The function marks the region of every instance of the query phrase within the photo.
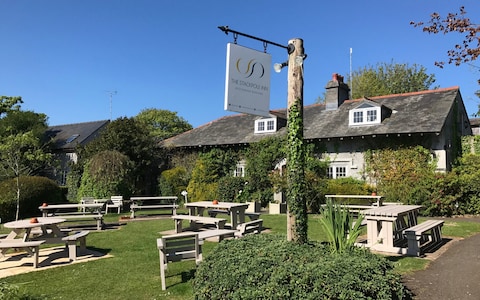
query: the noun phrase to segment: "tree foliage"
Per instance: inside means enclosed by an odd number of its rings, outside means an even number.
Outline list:
[[[393,202],[401,202],[405,204],[420,204],[428,198],[429,192],[427,186],[431,187],[430,183],[435,178],[436,163],[429,150],[420,146],[410,147],[405,147],[401,146],[397,148],[387,148],[367,151],[365,156],[366,164],[366,171],[369,177],[376,185],[379,193],[386,196],[386,201]]]
[[[133,168],[132,173],[136,194],[154,194],[157,186],[157,178],[159,175],[159,162],[162,152],[158,150],[154,139],[149,133],[148,129],[144,123],[137,121],[133,118],[128,118],[124,117],[111,122],[98,138],[86,145],[84,149],[79,152],[82,160],[81,167],[94,155],[105,150],[115,150],[127,156],[133,163]]]
[[[192,126],[183,118],[177,115],[177,113],[171,111],[151,108],[142,110],[135,118],[137,120],[144,123],[151,135],[160,141],[179,134],[192,129]]]
[[[106,150],[98,153],[91,157],[89,161],[86,163],[79,190],[78,197],[82,197],[109,198],[113,195],[121,195],[128,199],[133,192],[133,181],[131,177],[133,166],[132,161],[125,155],[117,151]]]
[[[407,64],[400,64],[392,62],[390,63],[378,63],[376,67],[370,66],[364,67],[357,70],[350,74],[352,83],[352,98],[355,99],[365,97],[369,97],[393,94],[396,94],[428,90],[435,81],[435,76],[432,74],[427,74],[425,67],[415,64],[411,66]]]
[[[247,183],[243,192],[242,193],[242,198],[248,199],[248,201],[259,201],[264,208],[268,203],[273,201],[273,194],[274,190],[270,176],[272,172],[285,157],[285,145],[286,143],[285,138],[272,137],[270,138],[266,138],[254,143],[251,143],[245,154],[246,160],[246,171],[245,169]]]
[[[459,12],[450,12],[443,18],[439,13],[435,12],[430,15],[430,20],[425,23],[424,21],[416,22],[412,21],[409,23],[415,27],[421,27],[423,31],[432,34],[436,34],[441,33],[445,34],[452,33],[458,33],[463,35],[463,40],[459,43],[455,44],[453,48],[447,51],[448,64],[454,64],[458,66],[465,63],[470,64],[478,58],[480,54],[480,25],[474,23],[467,16],[467,12],[464,6],[460,6]],[[435,65],[441,68],[445,66],[445,61],[441,60],[439,61],[435,61]],[[480,98],[480,91],[476,91],[476,95]],[[480,79],[478,79],[478,84],[480,84]],[[480,114],[480,104],[478,114]]]
[[[462,42],[455,45],[453,49],[447,51],[448,60],[448,65],[453,63],[457,66],[474,61],[480,56],[480,36],[476,36],[480,33],[480,25],[474,24],[467,16],[466,18],[467,13],[464,6],[460,6],[459,12],[451,13],[453,12],[448,13],[446,17],[442,17],[439,13],[435,12],[430,15],[430,20],[426,22],[416,22],[412,21],[409,23],[415,27],[421,27],[424,32],[435,34],[441,33],[445,34],[455,32],[462,34],[464,37]],[[442,68],[444,67],[445,61],[438,61],[434,64]]]
[[[0,96],[0,117],[5,114],[13,110],[19,110],[20,108],[20,104],[24,102],[23,101],[21,97]]]
[[[38,175],[52,160],[52,155],[47,150],[43,135],[47,127],[46,121],[47,119],[46,115],[35,113],[31,111],[20,111],[20,104],[22,101],[20,97],[8,97],[2,96],[0,99],[0,131],[0,179],[16,178],[17,184],[17,188],[16,197],[17,201],[16,218],[18,218],[20,211],[21,186],[18,178],[23,175]]]
[[[192,202],[193,201],[211,200],[218,197],[218,183],[220,179],[226,176],[231,176],[239,158],[238,153],[232,150],[213,149],[205,153],[201,153],[196,161],[194,169],[192,171],[192,176],[187,188],[188,194]]]

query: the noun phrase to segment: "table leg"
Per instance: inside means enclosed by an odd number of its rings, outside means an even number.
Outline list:
[[[381,237],[384,245],[389,248],[393,248],[393,239],[394,241],[393,234],[394,236],[393,229],[393,222],[389,221],[382,221],[382,230]]]
[[[372,246],[377,243],[378,239],[378,225],[377,220],[375,220],[367,219],[367,244],[368,246]]]
[[[237,219],[238,216],[238,212],[235,208],[231,208],[230,210],[230,214],[232,226],[233,227],[231,228],[236,230],[238,222]]]
[[[242,224],[240,223],[245,223],[245,214],[246,208],[240,208],[239,207],[237,215],[238,213],[239,223]]]

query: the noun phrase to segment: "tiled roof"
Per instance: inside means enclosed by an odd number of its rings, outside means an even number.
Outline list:
[[[109,120],[103,120],[101,121],[97,121],[81,123],[52,126],[47,129],[46,134],[49,138],[53,139],[55,149],[60,150],[72,149],[79,145],[84,145],[96,137],[99,132],[109,123]]]
[[[378,125],[360,126],[349,126],[349,111],[365,99],[347,100],[337,110],[325,110],[325,105],[317,104],[304,107],[304,139],[319,139],[391,134],[441,133],[448,115],[456,99],[462,99],[458,87],[447,88],[403,94],[373,97],[367,99],[390,109],[392,113]],[[244,114],[239,114],[221,118],[171,138],[164,141],[162,146],[181,147],[193,147],[213,145],[229,145],[251,143],[273,134],[254,134],[254,121],[263,117]],[[272,135],[282,135],[286,134],[286,128],[284,127]],[[285,115],[286,109],[270,112],[277,115]]]

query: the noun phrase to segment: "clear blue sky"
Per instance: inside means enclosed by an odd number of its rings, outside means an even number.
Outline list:
[[[438,79],[434,85],[442,87],[459,86],[469,115],[476,112],[479,100],[473,93],[480,88],[476,80],[480,78],[479,70],[466,65],[459,67],[448,65],[443,70],[434,66],[434,60],[447,60],[446,52],[462,39],[456,35],[429,35],[410,25],[409,21],[427,21],[432,12],[437,11],[443,15],[464,5],[471,18],[480,23],[480,2],[476,0],[454,1],[423,0],[321,1],[245,0],[239,1],[199,0],[0,0],[1,23],[0,30],[0,95],[24,97],[23,109],[47,114],[50,125],[56,125],[101,120],[125,116],[130,117],[147,108],[167,109],[177,113],[195,127],[232,113],[223,110],[225,75],[226,43],[233,42],[233,34],[225,35],[216,26],[227,25],[232,29],[286,45],[291,38],[302,38],[308,57],[304,64],[305,72],[304,101],[306,105],[313,104],[335,72],[346,76],[350,71],[350,48],[353,49],[352,70],[383,62],[390,62],[422,65]],[[287,100],[287,71],[279,74],[272,72],[271,85],[271,109],[285,108]],[[269,45],[267,50],[272,56],[272,62],[284,62],[287,58],[286,50]],[[238,44],[263,51],[262,43],[239,36]],[[112,105],[110,110],[110,91],[117,91],[112,97]]]

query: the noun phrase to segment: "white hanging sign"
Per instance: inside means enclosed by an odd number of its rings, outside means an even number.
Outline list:
[[[227,47],[226,76],[225,93],[224,110],[233,111],[262,116],[269,116],[270,98],[270,83],[271,55],[235,44],[229,43]]]

